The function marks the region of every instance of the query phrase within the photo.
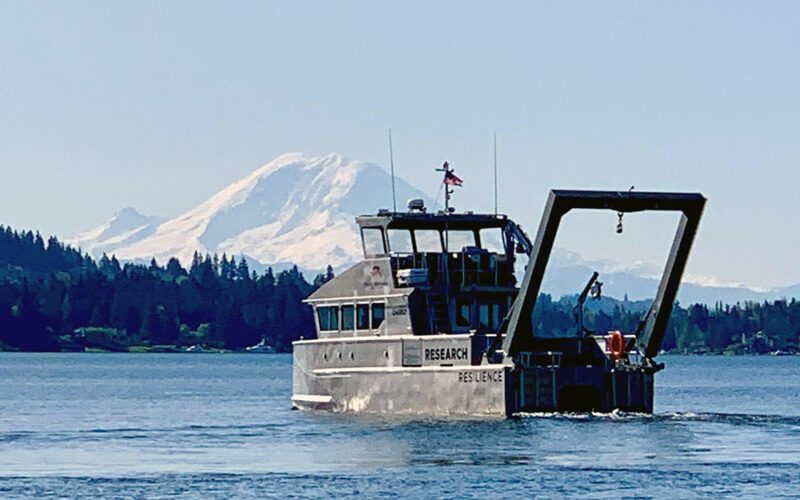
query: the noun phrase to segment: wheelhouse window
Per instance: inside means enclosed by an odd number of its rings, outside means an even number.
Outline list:
[[[451,230],[446,233],[446,243],[448,247],[448,252],[461,252],[466,247],[476,247],[477,245],[474,232],[466,230]]]
[[[381,303],[373,303],[371,306],[372,310],[371,323],[371,327],[374,331],[378,329],[385,319],[385,304]]]
[[[503,241],[502,229],[498,228],[485,228],[480,230],[480,237],[481,247],[490,252],[501,254],[505,252]]]
[[[369,304],[357,304],[357,330],[365,330],[369,329]]]
[[[342,318],[341,329],[344,331],[350,331],[354,330],[355,324],[355,309],[353,305],[341,305],[341,314]]]
[[[320,331],[335,331],[339,329],[339,313],[338,306],[322,306],[317,308],[317,312],[319,321]]]
[[[391,252],[395,254],[409,254],[413,253],[413,248],[411,236],[411,232],[409,230],[399,229],[389,229],[388,234],[389,244]]]
[[[441,233],[437,230],[414,230],[414,236],[416,243],[416,248],[418,252],[437,253],[441,253],[443,248],[442,244]]]
[[[384,245],[383,230],[380,228],[362,228],[362,236],[364,247],[365,255],[370,256],[386,254],[386,250]]]

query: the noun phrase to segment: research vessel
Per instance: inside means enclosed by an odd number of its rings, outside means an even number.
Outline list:
[[[407,211],[384,211],[357,217],[365,259],[324,284],[305,301],[313,307],[317,331],[316,339],[302,339],[293,343],[293,408],[346,412],[430,416],[510,416],[524,412],[583,411],[609,412],[614,410],[649,413],[653,412],[654,376],[664,366],[656,360],[706,199],[699,193],[679,193],[552,190],[533,242],[518,224],[503,214],[459,213],[449,208],[431,213],[421,200],[410,200]],[[597,273],[590,276],[576,303],[574,336],[546,337],[537,333],[532,317],[559,224],[568,211],[595,209],[616,211],[621,225],[623,214],[648,210],[677,212],[681,216],[656,296],[635,331],[592,331],[583,324],[583,302],[600,291]],[[518,269],[520,261],[528,261],[524,270]],[[452,192],[446,185],[447,201]]]

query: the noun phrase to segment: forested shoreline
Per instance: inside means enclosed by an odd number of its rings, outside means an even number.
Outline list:
[[[109,350],[127,350],[131,347],[200,345],[210,348],[238,350],[264,341],[275,350],[288,352],[294,339],[314,336],[314,322],[310,307],[301,301],[332,275],[332,271],[309,282],[296,267],[275,274],[270,267],[260,275],[250,270],[246,260],[197,254],[187,270],[175,258],[161,266],[154,260],[148,265],[121,263],[114,257],[104,256],[97,261],[51,237],[46,243],[38,233],[14,231],[0,226],[0,346],[7,350],[39,351],[80,350],[85,347]]]
[[[196,254],[187,269],[174,257],[162,265],[152,259],[149,265],[121,263],[114,257],[105,256],[96,260],[50,237],[46,242],[40,234],[0,226],[0,350],[51,351],[94,349],[116,351],[143,350],[181,350],[192,345],[210,349],[240,350],[262,341],[279,352],[291,351],[291,341],[315,336],[312,310],[302,300],[334,275],[331,268],[309,282],[296,267],[276,273],[270,268],[260,274],[251,270],[245,258]],[[800,339],[800,303],[793,299],[716,306],[696,305],[675,307],[662,348],[668,351],[695,353],[763,353],[776,351],[797,352]],[[599,304],[589,304],[585,316],[586,325],[599,332],[615,329],[634,332],[643,314],[643,303],[604,299]],[[556,335],[575,330],[574,296],[555,300],[543,294],[534,316],[536,331],[544,335]]]

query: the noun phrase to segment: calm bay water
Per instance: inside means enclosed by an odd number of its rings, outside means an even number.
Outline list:
[[[0,497],[74,497],[79,496],[159,498],[177,495],[208,498],[340,496],[345,495],[377,496],[485,498],[514,496],[661,497],[709,496],[790,497],[800,495],[800,357],[661,357],[668,368],[656,376],[656,416],[533,415],[511,420],[483,421],[404,421],[290,411],[291,359],[289,355],[30,354],[4,353],[0,355]]]

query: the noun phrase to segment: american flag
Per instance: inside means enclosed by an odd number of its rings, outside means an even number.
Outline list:
[[[460,186],[463,184],[463,180],[454,174],[453,171],[448,169],[449,165],[446,161],[444,165],[445,170],[445,174],[443,182],[447,185]]]

